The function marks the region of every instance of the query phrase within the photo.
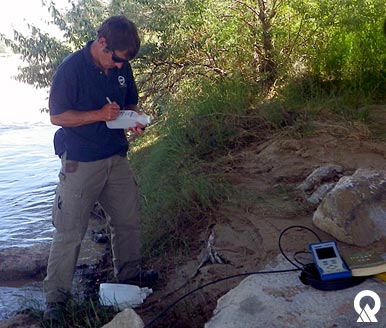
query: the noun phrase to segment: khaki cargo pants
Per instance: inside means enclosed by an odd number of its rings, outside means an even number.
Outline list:
[[[71,290],[74,274],[82,240],[86,233],[91,211],[98,200],[111,218],[108,223],[110,227],[114,269],[114,273],[118,281],[122,281],[131,277],[138,273],[138,267],[140,263],[140,231],[139,200],[137,184],[130,168],[127,158],[118,155],[102,160],[91,162],[79,162],[66,160],[65,153],[62,157],[62,166],[59,176],[60,180],[56,190],[56,195],[53,207],[53,224],[56,228],[52,243],[48,262],[47,273],[43,287],[47,303],[65,302]]]

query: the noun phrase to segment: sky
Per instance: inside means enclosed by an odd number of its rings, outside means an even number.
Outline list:
[[[43,7],[42,0],[9,0],[0,12],[0,32],[12,38],[13,34],[13,29],[24,32],[28,32],[27,23],[32,23],[40,28],[44,31],[54,35],[58,32],[55,26],[49,26],[43,21],[50,20],[50,15],[46,7]],[[54,0],[56,7],[60,9],[68,7],[68,0]]]

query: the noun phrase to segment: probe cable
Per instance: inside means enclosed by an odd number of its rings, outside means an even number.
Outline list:
[[[297,271],[299,270],[304,271],[304,268],[299,266],[290,259],[288,257],[284,252],[281,245],[281,240],[283,236],[288,230],[296,228],[306,229],[314,234],[321,243],[320,238],[314,231],[307,227],[298,225],[294,225],[286,228],[281,233],[278,242],[279,249],[281,253],[295,268],[295,269],[272,270],[268,271],[262,271],[250,272],[242,273],[224,277],[207,283],[196,288],[183,295],[171,304],[153,319],[144,326],[144,328],[148,328],[152,325],[162,317],[169,311],[178,303],[197,291],[209,286],[226,280],[231,279],[238,277],[253,275],[261,274],[265,274],[284,273]]]
[[[283,230],[280,234],[278,244],[279,249],[284,258],[296,268],[292,269],[274,270],[264,271],[248,272],[227,276],[204,284],[194,289],[180,297],[144,326],[144,328],[148,328],[156,322],[181,301],[199,290],[211,285],[233,278],[252,275],[264,274],[285,273],[297,271],[301,270],[301,276],[299,277],[302,283],[306,285],[310,285],[316,289],[325,290],[338,290],[354,286],[364,281],[366,277],[353,277],[349,279],[340,279],[329,281],[321,281],[320,277],[314,263],[304,264],[299,262],[296,258],[297,255],[302,253],[309,254],[311,253],[308,251],[299,251],[294,254],[294,260],[300,264],[299,265],[290,259],[285,253],[281,245],[282,238],[286,232],[292,229],[303,229],[309,231],[317,238],[319,242],[322,242],[321,238],[311,229],[305,226],[299,225],[292,225]]]
[[[162,317],[169,311],[178,303],[192,294],[210,285],[214,284],[230,279],[238,277],[253,275],[258,274],[263,274],[284,273],[297,271],[300,269],[296,268],[295,269],[291,269],[275,270],[265,271],[249,272],[237,274],[229,276],[212,281],[198,287],[190,291],[179,298],[171,304],[164,310],[158,315],[144,326],[144,328],[146,328],[150,327],[153,323],[157,321]]]
[[[303,271],[304,269],[304,265],[303,268],[301,267],[290,259],[285,253],[282,248],[281,244],[281,240],[284,235],[288,230],[295,229],[303,229],[308,231],[312,233],[317,238],[319,242],[322,242],[321,238],[318,236],[316,232],[315,232],[311,229],[305,226],[299,225],[293,225],[288,227],[282,231],[279,237],[278,244],[279,249],[281,253],[285,258],[285,259],[298,269]],[[298,252],[294,255],[296,256],[296,254],[302,253],[304,252]],[[305,252],[303,253],[308,253],[309,255],[309,252]]]
[[[315,273],[311,273],[307,268],[310,264],[300,266],[289,258],[285,253],[281,245],[282,238],[287,231],[293,229],[302,229],[306,230],[310,232],[317,238],[319,242],[322,242],[321,238],[311,229],[305,226],[299,225],[292,225],[283,230],[280,234],[278,242],[278,246],[281,253],[288,262],[292,264],[296,268],[292,269],[274,270],[250,272],[242,273],[224,277],[207,283],[200,286],[192,290],[180,297],[175,301],[171,304],[153,319],[144,326],[144,328],[148,328],[156,322],[181,301],[199,290],[211,285],[230,279],[238,277],[253,275],[264,274],[285,273],[297,271],[301,271],[304,275],[308,276],[307,282],[311,281],[312,283],[317,278]],[[297,262],[296,255],[302,253],[310,254],[310,252],[300,251],[295,253],[294,257]],[[321,286],[327,290],[333,287],[338,287],[336,286],[327,286]],[[329,284],[333,285],[332,283]],[[315,288],[315,282],[314,285]]]

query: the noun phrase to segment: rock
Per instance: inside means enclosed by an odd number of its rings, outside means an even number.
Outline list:
[[[18,247],[14,247],[0,250],[0,282],[3,281],[17,280],[29,278],[41,278],[45,277],[51,243],[47,243],[45,244],[37,244],[27,248]],[[106,244],[96,243],[93,239],[92,229],[100,229],[103,227],[103,223],[101,223],[97,220],[92,219],[86,235],[82,243],[82,244],[77,264],[79,266],[86,266],[97,265],[106,251]]]
[[[330,181],[341,175],[343,171],[343,168],[338,165],[331,164],[323,166],[322,166],[316,169],[308,176],[304,182],[297,187],[299,189],[303,191],[309,191],[313,189],[317,186],[321,184],[325,181]]]
[[[26,248],[14,247],[0,250],[0,281],[7,281],[38,277],[38,276],[43,277],[45,273],[49,254],[50,244],[39,244]]]
[[[327,184],[322,184],[317,190],[313,192],[311,196],[307,198],[307,201],[313,204],[318,204],[322,201],[329,191],[330,191],[334,188],[335,184],[336,183],[325,183]]]
[[[7,320],[0,321],[0,328],[18,328],[16,327],[23,328],[37,328],[42,327],[38,319],[29,314],[19,314],[14,317]]]
[[[365,246],[382,239],[386,236],[386,171],[379,171],[363,169],[358,169],[353,176],[346,176],[341,178],[330,192],[325,197],[313,215],[313,223],[320,229],[330,234],[342,242],[359,246]]]
[[[376,280],[369,279],[359,285],[349,288],[336,291],[324,291],[302,284],[299,279],[299,271],[296,272],[252,275],[243,280],[240,284],[219,299],[212,318],[205,324],[205,328],[255,328],[259,327],[282,328],[290,328],[311,327],[315,328],[336,327],[363,327],[363,323],[357,323],[359,315],[354,307],[354,300],[357,294],[364,290],[370,290],[378,294],[381,300],[381,309],[374,315],[379,323],[371,323],[371,327],[383,327],[386,320],[386,290],[383,284]],[[373,299],[367,297],[362,299],[361,305],[363,309],[367,303],[373,308]],[[283,269],[292,267],[280,256],[279,266]]]
[[[112,321],[102,327],[103,328],[142,328],[144,327],[144,323],[140,317],[134,310],[130,308],[126,308],[126,309],[116,315]]]

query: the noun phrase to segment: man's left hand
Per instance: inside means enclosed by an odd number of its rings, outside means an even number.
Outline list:
[[[146,126],[143,125],[137,122],[137,125],[136,126],[132,128],[129,128],[127,129],[137,135],[142,135],[144,133]]]

